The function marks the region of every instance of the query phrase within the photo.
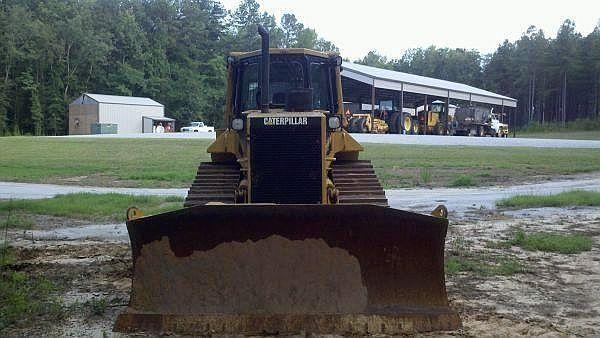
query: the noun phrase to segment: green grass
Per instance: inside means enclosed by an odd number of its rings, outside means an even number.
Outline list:
[[[453,256],[445,260],[445,272],[449,275],[455,275],[462,272],[470,272],[482,277],[491,276],[495,276],[499,275],[504,276],[509,276],[524,272],[524,268],[522,264],[515,259],[507,258],[502,258],[498,259],[493,263],[488,263],[481,259],[476,259],[476,257],[462,257]]]
[[[528,234],[521,230],[518,230],[515,234],[513,239],[508,242],[512,245],[518,246],[526,250],[535,251],[554,252],[564,254],[574,254],[591,250],[593,242],[591,237],[579,234],[555,234],[539,232]]]
[[[0,147],[3,151],[0,160],[0,181],[8,181],[106,186],[149,187],[187,187],[194,178],[198,164],[209,159],[206,149],[211,140],[152,139],[53,138],[49,137],[2,137],[0,141]],[[487,186],[491,184],[505,184],[509,181],[522,181],[535,176],[543,177],[600,171],[600,149],[569,149],[481,147],[403,145],[366,143],[361,158],[371,160],[385,188],[411,187],[424,184],[431,186],[451,186],[459,175],[476,177],[475,184],[479,186]]]
[[[0,141],[1,156],[0,161],[0,180],[7,181],[114,186],[145,187],[187,187],[193,179],[199,162],[210,159],[206,149],[211,140],[127,139],[26,137],[2,137]]]
[[[500,200],[496,203],[498,207],[519,208],[550,207],[585,206],[600,206],[600,192],[577,190],[551,195],[519,195]]]
[[[432,181],[432,177],[431,170],[427,167],[422,167],[424,168],[420,168],[419,173],[420,180],[417,183],[417,185],[427,185],[431,183]]]
[[[108,305],[106,299],[102,298],[98,299],[99,298],[94,298],[86,302],[86,306],[90,309],[90,313],[93,315],[98,316],[104,315],[106,311]]]
[[[27,215],[19,213],[11,213],[6,210],[0,210],[0,221],[2,225],[12,229],[31,229],[34,223],[34,221]]]
[[[468,175],[459,175],[451,182],[450,186],[455,187],[468,187],[477,185],[475,180],[472,176]]]
[[[0,212],[7,212],[10,208],[14,212],[29,214],[47,215],[96,221],[103,220],[121,221],[125,220],[125,210],[133,205],[141,209],[147,215],[155,214],[182,208],[183,199],[179,197],[139,196],[112,193],[106,194],[80,193],[75,194],[59,195],[52,198],[32,200],[22,200],[0,201]]]
[[[367,143],[362,158],[371,160],[385,188],[411,187],[420,180],[419,171],[423,168],[428,168],[432,186],[451,186],[459,175],[477,177],[474,183],[479,186],[484,186],[529,180],[533,177],[547,177],[600,171],[600,149],[561,149],[514,147],[509,148],[499,147],[434,146],[379,144]]]
[[[581,118],[576,120],[568,121],[564,124],[561,122],[547,122],[543,124],[536,122],[531,123],[526,127],[521,129],[521,131],[526,132],[538,133],[549,132],[567,132],[590,131],[595,131],[600,130],[600,118]]]
[[[12,264],[15,260],[15,256],[14,249],[8,245],[9,244],[6,241],[0,242],[0,268],[6,265]]]
[[[7,271],[0,271],[0,332],[7,327],[20,323],[30,323],[42,316],[53,319],[60,319],[64,314],[63,308],[55,295],[56,288],[53,283],[43,277],[30,277],[21,272]]]
[[[498,275],[507,276],[525,272],[525,268],[519,260],[508,256],[502,256],[490,255],[484,252],[478,252],[472,251],[472,242],[468,239],[458,235],[446,248],[445,271],[447,275],[454,275],[465,272],[468,272],[481,277],[496,276]]]
[[[522,138],[529,138],[552,139],[560,139],[583,140],[600,140],[600,128],[599,130],[589,131],[563,131],[541,132],[523,132],[521,133],[517,132],[517,137]]]
[[[569,121],[564,125],[560,122],[554,122],[541,124],[539,123],[532,123],[527,127],[517,131],[517,137],[536,138],[569,139],[590,140],[600,140],[600,118],[596,118],[594,119],[578,119],[573,121]]]

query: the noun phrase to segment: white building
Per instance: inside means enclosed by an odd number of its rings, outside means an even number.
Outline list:
[[[163,105],[149,98],[120,96],[85,93],[69,104],[69,135],[78,135],[108,133],[129,134],[133,133],[152,132],[152,126],[161,122],[164,124],[169,123],[174,123],[173,119],[165,118]]]

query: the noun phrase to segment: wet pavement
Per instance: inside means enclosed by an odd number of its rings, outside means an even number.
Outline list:
[[[91,193],[113,193],[137,195],[172,196],[180,196],[185,197],[188,189],[184,188],[177,189],[137,188],[123,188],[101,187],[77,186],[46,184],[23,183],[15,182],[0,182],[0,199],[35,199],[50,198],[62,194],[82,193],[86,192]]]
[[[472,188],[447,188],[386,190],[386,195],[391,207],[399,209],[412,210],[427,213],[434,209],[438,204],[444,204],[450,212],[460,216],[466,212],[478,209],[494,209],[496,201],[516,195],[548,195],[573,190],[579,190],[600,191],[600,177],[588,177],[579,179],[563,180],[511,186],[499,186]]]
[[[600,177],[593,175],[577,176],[577,178],[511,186],[499,186],[472,188],[434,188],[400,189],[386,190],[386,195],[389,201],[390,206],[397,209],[412,210],[427,213],[440,204],[444,204],[451,213],[461,214],[471,210],[484,208],[493,209],[497,200],[516,195],[531,194],[536,195],[553,194],[574,189],[600,191]],[[0,199],[32,199],[49,198],[61,194],[86,192],[93,193],[114,193],[140,195],[173,196],[185,197],[188,189],[118,188],[94,187],[6,182],[0,182]]]
[[[384,134],[359,134],[353,133],[352,135],[359,143],[378,143],[393,144],[416,145],[433,145],[499,147],[525,147],[548,148],[600,148],[600,141],[596,140],[577,140],[555,139],[515,138],[478,137],[458,136],[420,135]],[[150,133],[144,134],[111,134],[67,136],[52,136],[62,138],[68,137],[99,138],[152,138],[175,139],[215,139],[215,133],[202,132],[194,133],[177,133],[172,133],[154,134]]]
[[[421,145],[458,146],[502,147],[523,147],[546,148],[600,148],[600,141],[594,140],[577,140],[555,139],[515,138],[478,137],[458,136],[420,135],[379,134],[351,134],[359,143],[381,143],[392,144]]]

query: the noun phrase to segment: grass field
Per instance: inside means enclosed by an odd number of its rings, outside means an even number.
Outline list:
[[[382,144],[366,144],[364,158],[370,159],[385,187],[440,186],[480,186],[528,181],[537,178],[545,178],[558,175],[566,175],[578,173],[600,171],[600,149],[572,149],[524,148],[445,146],[409,146]]]
[[[600,206],[600,192],[578,190],[551,195],[519,195],[500,200],[496,203],[498,207],[519,208],[550,207],[588,206]]]
[[[590,131],[562,131],[540,132],[517,132],[517,137],[528,138],[555,139],[561,139],[584,140],[600,140],[600,130],[592,130]]]
[[[59,195],[52,198],[40,199],[0,201],[0,220],[6,220],[5,226],[16,228],[28,228],[32,224],[27,220],[27,215],[47,215],[94,221],[125,221],[125,210],[132,205],[142,209],[146,215],[150,215],[183,208],[183,198],[174,196],[168,197],[127,195],[111,193],[107,194],[75,193],[76,194]]]
[[[512,245],[515,245],[527,250],[534,251],[555,252],[565,254],[575,254],[591,250],[593,242],[592,238],[586,235],[576,234],[555,234],[539,232],[531,233],[528,234],[521,230],[518,230],[513,239],[508,242]]]
[[[186,187],[194,177],[198,163],[209,159],[206,149],[210,140],[121,139],[105,139],[29,137],[0,137],[0,148],[3,152],[0,162],[0,180],[9,181],[50,183],[80,185],[136,187]]]
[[[121,139],[26,137],[0,137],[0,147],[3,151],[0,160],[0,181],[8,181],[120,187],[187,187],[194,178],[198,164],[209,159],[206,149],[211,140],[161,139]],[[600,149],[570,149],[474,147],[428,146],[377,144],[366,144],[362,158],[371,160],[385,188],[424,186],[481,186],[526,181],[537,178],[547,178],[551,176],[600,171]]]

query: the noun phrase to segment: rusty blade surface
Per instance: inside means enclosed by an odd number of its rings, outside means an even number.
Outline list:
[[[130,306],[117,320],[115,331],[193,334],[204,334],[208,332],[238,333],[283,332],[348,333],[407,333],[419,331],[446,330],[460,328],[460,319],[448,306],[444,278],[444,243],[448,220],[374,205],[212,205],[195,207],[130,221],[127,225],[131,240],[134,268]]]

